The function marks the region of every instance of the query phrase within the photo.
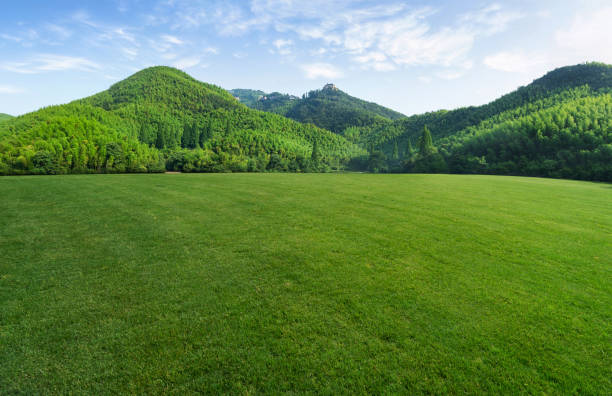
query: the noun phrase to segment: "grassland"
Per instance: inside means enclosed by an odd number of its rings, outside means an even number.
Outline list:
[[[609,394],[612,387],[612,185],[531,178],[434,175],[164,174],[19,177],[0,178],[0,394],[232,393],[372,393]]]

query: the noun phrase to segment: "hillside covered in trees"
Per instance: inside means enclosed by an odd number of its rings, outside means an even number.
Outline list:
[[[0,122],[2,122],[10,119],[13,118],[13,117],[7,114],[1,113],[0,114]]]
[[[213,172],[280,171],[303,172],[349,169],[377,172],[421,172],[476,173],[537,176],[612,181],[612,66],[591,63],[557,69],[529,84],[486,105],[405,117],[387,113],[364,101],[359,108],[354,99],[330,85],[299,98],[280,94],[260,95],[261,91],[232,91],[270,111],[264,112],[247,107],[222,88],[200,82],[180,71],[166,67],[156,67],[143,70],[101,93],[64,105],[50,107],[25,115],[0,121],[0,174],[47,174],[103,172],[160,172],[168,169],[189,172]],[[297,122],[272,111],[277,111],[302,120]],[[314,125],[313,119],[330,130]]]
[[[397,120],[406,117],[402,114],[374,103],[365,101],[349,95],[339,89],[332,84],[327,84],[323,89],[311,91],[300,98],[295,96],[278,93],[264,94],[260,91],[240,89],[229,91],[243,103],[252,108],[279,114],[303,123],[311,123],[325,129],[340,133],[350,126],[367,126],[380,121]]]
[[[107,172],[157,172],[165,169],[187,171],[217,172],[230,171],[318,171],[345,166],[353,157],[363,155],[364,150],[337,135],[312,125],[304,125],[281,116],[249,109],[221,88],[197,81],[181,71],[166,67],[154,67],[139,72],[99,94],[64,105],[51,107],[3,122],[0,128],[0,174],[29,174]]]
[[[376,171],[478,173],[574,178],[589,180],[612,180],[612,104],[609,97],[612,92],[612,66],[595,63],[559,68],[532,83],[483,106],[463,108],[451,111],[441,111],[418,115],[391,122],[385,121],[359,128],[347,128],[342,134],[349,140],[368,148],[370,152],[368,167]],[[426,128],[431,138],[431,147],[422,149]]]

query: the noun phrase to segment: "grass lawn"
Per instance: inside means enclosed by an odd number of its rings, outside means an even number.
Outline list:
[[[371,393],[610,394],[612,390],[612,184],[490,176],[331,174],[164,174],[158,175],[103,175],[0,178],[0,394],[232,393]]]

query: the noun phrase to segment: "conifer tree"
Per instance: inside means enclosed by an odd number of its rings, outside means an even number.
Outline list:
[[[419,141],[419,154],[422,156],[426,156],[432,153],[434,148],[433,145],[431,134],[427,126],[424,126],[422,134]]]
[[[313,144],[313,147],[311,156],[311,160],[316,164],[318,164],[320,160],[320,153],[317,141],[315,140]]]
[[[405,154],[405,157],[408,157],[412,155],[414,151],[414,149],[412,145],[411,140],[412,139],[408,138],[407,143]]]

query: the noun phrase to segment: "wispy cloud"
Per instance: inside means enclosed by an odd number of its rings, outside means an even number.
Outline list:
[[[542,68],[547,62],[546,58],[540,54],[528,54],[520,50],[516,51],[504,51],[485,57],[483,63],[489,68],[500,71],[514,73],[528,73],[536,71]]]
[[[12,62],[0,63],[0,69],[11,72],[23,74],[35,74],[43,72],[73,70],[90,72],[101,69],[101,66],[94,62],[84,58],[49,54],[42,54],[33,58],[27,62]]]
[[[182,58],[176,61],[172,64],[173,67],[184,70],[195,66],[199,65],[201,61],[201,58],[197,57],[188,57],[186,58]]]
[[[19,31],[14,31],[10,33],[0,33],[0,40],[11,41],[15,43],[18,43],[25,47],[31,47],[34,43],[34,42],[40,38],[39,33],[34,29],[27,29]]]
[[[13,86],[7,85],[0,85],[0,93],[5,94],[17,94],[22,93],[25,91],[24,90]]]
[[[281,55],[290,55],[292,51],[291,47],[293,44],[293,40],[278,39],[273,42],[273,46],[275,47],[277,52]]]
[[[320,78],[330,79],[341,78],[343,75],[342,71],[336,67],[330,64],[326,63],[313,63],[311,64],[305,64],[301,66],[301,70],[302,69],[306,78],[311,79],[322,79]]]
[[[483,61],[484,65],[491,69],[511,73],[519,73],[537,76],[557,67],[589,61],[600,61],[612,63],[612,12],[612,7],[605,7],[581,13],[575,16],[569,25],[557,30],[553,35],[553,43],[545,48],[531,51],[520,49],[511,49],[498,52],[486,56]]]
[[[572,56],[584,60],[597,60],[612,63],[612,7],[605,7],[594,12],[578,15],[574,19],[572,23],[568,28],[560,30],[555,35],[556,43],[561,50],[567,52]]]
[[[184,44],[184,41],[175,36],[167,34],[165,34],[161,36],[161,39],[165,42],[169,44],[176,45],[180,45]]]
[[[465,13],[446,25],[433,27],[428,20],[440,11],[431,7],[414,8],[403,2],[372,5],[346,0],[327,1],[313,0],[308,2],[289,0],[251,0],[248,5],[230,2],[195,2],[183,0],[163,1],[159,6],[172,21],[173,26],[199,27],[205,24],[215,27],[220,35],[241,35],[254,31],[272,30],[282,34],[293,33],[302,41],[317,41],[321,44],[314,54],[335,53],[344,53],[362,68],[388,72],[403,66],[431,65],[452,68],[457,68],[469,61],[470,53],[478,38],[495,34],[506,30],[512,22],[524,17],[522,13],[498,4],[493,4]],[[272,41],[274,48],[271,52],[281,55],[288,55],[292,53],[293,40],[285,37]]]

